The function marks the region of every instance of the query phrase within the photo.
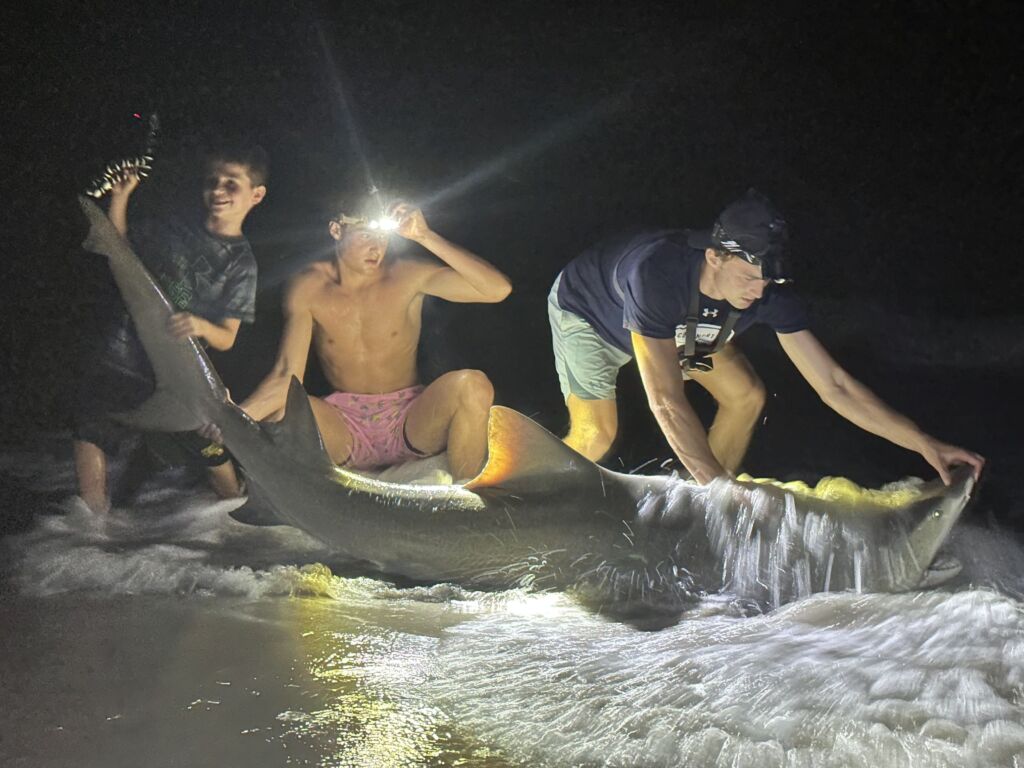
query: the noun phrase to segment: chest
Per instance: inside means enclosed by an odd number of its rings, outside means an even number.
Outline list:
[[[688,323],[689,307],[683,306],[679,312],[675,328],[675,340],[678,347],[684,347],[692,326],[695,345],[699,348],[712,347],[720,341],[724,343],[729,340],[737,333],[749,326],[752,321],[751,313],[739,313],[726,301],[712,299],[700,293],[695,315],[696,323]]]
[[[169,248],[150,259],[147,265],[171,300],[178,308],[194,310],[219,300],[224,293],[227,285],[231,254],[225,250],[190,248],[185,244],[174,244],[178,246]]]
[[[336,285],[326,285],[319,293],[313,307],[314,322],[334,338],[356,338],[371,339],[395,337],[419,329],[423,299],[393,282],[383,282],[357,291],[347,291]]]

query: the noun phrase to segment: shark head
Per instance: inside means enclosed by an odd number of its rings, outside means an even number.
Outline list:
[[[908,512],[908,518],[912,527],[907,535],[906,544],[907,555],[921,574],[921,580],[907,586],[912,589],[928,579],[928,571],[940,549],[972,495],[976,482],[970,467],[962,466],[954,471],[951,484],[947,488],[938,480],[922,488],[921,498],[912,505]]]

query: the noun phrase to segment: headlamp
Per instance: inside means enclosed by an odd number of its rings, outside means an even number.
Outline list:
[[[399,222],[392,218],[384,216],[379,218],[371,219],[367,217],[355,217],[344,214],[340,214],[335,220],[340,224],[346,226],[362,226],[372,230],[387,232],[398,230]]]

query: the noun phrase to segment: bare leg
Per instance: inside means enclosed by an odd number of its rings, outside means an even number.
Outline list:
[[[493,385],[484,373],[474,370],[461,370],[446,373],[430,384],[409,410],[405,425],[406,437],[415,448],[428,454],[435,454],[447,448],[448,462],[454,478],[465,481],[473,477],[482,469],[487,451],[487,425],[488,413],[494,397]]]
[[[708,437],[713,454],[727,471],[736,472],[740,466],[765,403],[766,395],[764,385],[745,356],[731,343],[714,356],[714,369],[709,372],[691,372],[692,378],[712,395],[718,406]]]
[[[88,507],[94,512],[104,514],[110,510],[110,501],[107,489],[107,457],[105,453],[99,446],[87,441],[75,440],[74,445],[74,460],[79,489],[79,494]]]
[[[617,400],[586,400],[570,393],[566,402],[570,416],[570,430],[564,441],[567,445],[592,461],[597,462],[607,454],[617,434]]]
[[[227,461],[219,466],[208,467],[206,471],[209,484],[220,498],[236,498],[241,496],[241,486],[232,461]]]

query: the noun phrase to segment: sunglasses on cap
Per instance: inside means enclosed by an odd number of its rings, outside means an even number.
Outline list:
[[[712,238],[717,247],[741,258],[753,266],[761,268],[764,278],[778,284],[789,282],[791,278],[784,277],[782,261],[779,256],[771,255],[772,244],[766,244],[763,248],[753,251],[743,247],[736,241],[726,237],[721,224],[716,223],[712,231]]]

